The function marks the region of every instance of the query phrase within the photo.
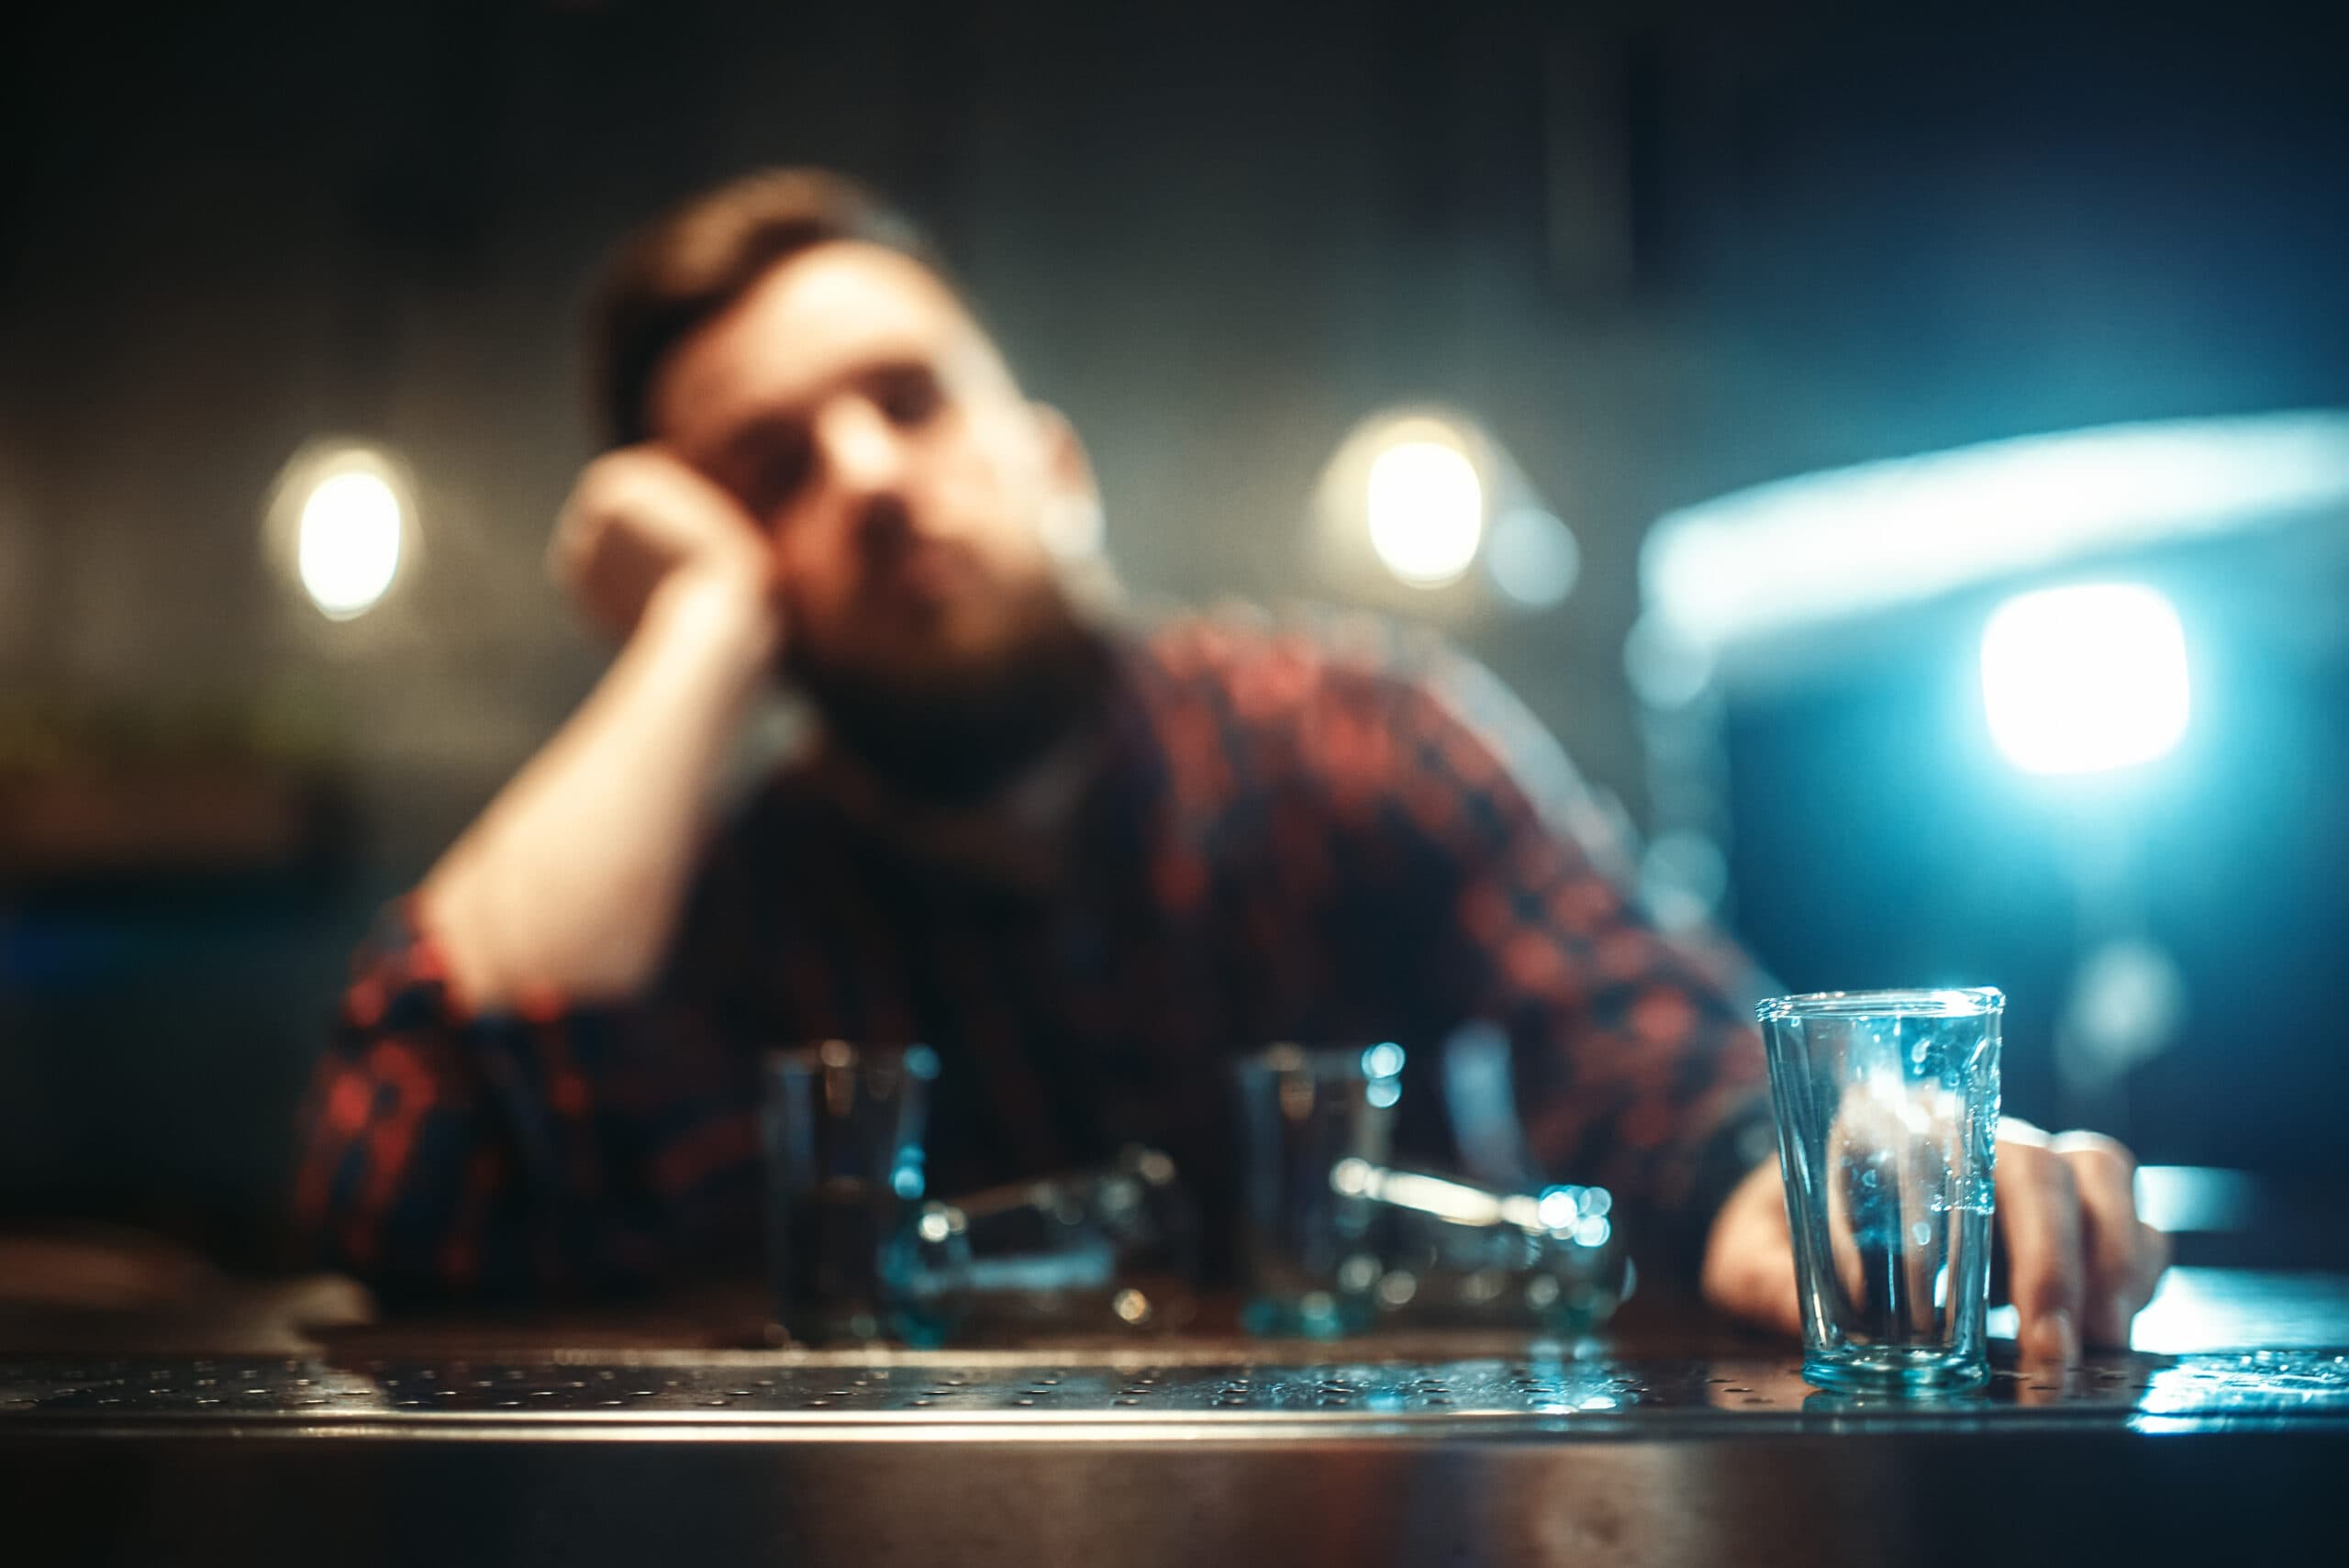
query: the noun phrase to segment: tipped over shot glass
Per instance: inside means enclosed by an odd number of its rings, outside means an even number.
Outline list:
[[[1765,1035],[1804,1329],[1804,1377],[1824,1390],[1923,1396],[1974,1388],[1988,1379],[1986,1339],[2003,994],[1982,988],[1829,993],[1773,998],[1756,1008]]]

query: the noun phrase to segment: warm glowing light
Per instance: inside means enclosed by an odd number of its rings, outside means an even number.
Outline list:
[[[331,468],[314,484],[301,508],[296,544],[296,568],[303,587],[320,612],[336,620],[353,618],[373,607],[390,588],[399,570],[406,521],[402,500],[385,475],[372,465],[354,465]]]
[[[1475,466],[1458,447],[1437,439],[1418,439],[1399,442],[1380,452],[1371,462],[1366,482],[1366,509],[1370,539],[1379,558],[1400,581],[1414,586],[1435,588],[1459,579],[1474,559],[1484,533],[1484,495]]]
[[[2167,599],[2151,588],[2129,584],[2096,584],[2050,589],[2022,595],[2003,604],[1986,626],[1981,649],[1983,688],[1990,731],[2000,751],[2022,771],[2044,775],[2086,773],[2147,762],[2172,751],[2187,729],[2190,680],[2184,640],[2176,613]]]

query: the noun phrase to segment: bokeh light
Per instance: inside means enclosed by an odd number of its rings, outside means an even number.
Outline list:
[[[2175,609],[2162,594],[2139,584],[2110,584],[2053,588],[2021,595],[2001,606],[1986,626],[1981,649],[1983,691],[1990,731],[2002,754],[2024,772],[2041,774],[2076,774],[2150,762],[2173,750],[2186,730],[2189,706],[2189,676],[2183,633]]]
[[[2349,506],[2349,410],[2329,409],[2113,426],[2022,438],[1772,481],[1665,515],[1651,529],[1641,550],[1644,606],[1685,640],[1712,650],[1919,604],[1976,586],[2040,575],[2071,562],[2272,527]]]
[[[1370,539],[1381,562],[1403,583],[1417,587],[1437,587],[1457,580],[1473,562],[1485,532],[1483,487],[1475,465],[1460,447],[1443,439],[1419,438],[1398,441],[1374,458],[1367,475],[1365,500]]]
[[[280,560],[313,606],[329,620],[349,621],[375,607],[396,583],[412,552],[414,519],[399,466],[390,456],[370,446],[336,443],[309,448],[288,465],[280,482],[271,524]]]
[[[301,514],[297,565],[304,587],[322,613],[334,619],[351,618],[373,606],[390,587],[399,566],[403,515],[399,500],[384,478],[371,472],[349,471],[326,477],[312,493]]]
[[[1579,548],[1571,531],[1557,516],[1535,506],[1519,506],[1504,511],[1494,520],[1485,550],[1485,564],[1497,590],[1508,600],[1528,610],[1554,607],[1568,596],[1580,572]]]

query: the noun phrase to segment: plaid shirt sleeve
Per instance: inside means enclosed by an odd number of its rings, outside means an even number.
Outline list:
[[[1711,1218],[1732,1184],[1774,1149],[1760,1038],[1737,994],[1734,954],[1725,944],[1671,939],[1655,928],[1626,887],[1629,859],[1575,780],[1562,752],[1487,673],[1464,660],[1389,686],[1395,815],[1431,850],[1427,861],[1455,913],[1453,940],[1438,945],[1430,982],[1447,1014],[1493,1020],[1514,1040],[1520,1106],[1533,1159],[1554,1177],[1606,1184],[1660,1225],[1672,1262],[1693,1272]]]
[[[408,899],[393,906],[361,956],[305,1105],[295,1207],[330,1264],[366,1280],[389,1299],[505,1299],[626,1290],[674,1273],[707,1233],[712,1210],[755,1160],[757,1129],[734,1074],[745,1059],[728,1046],[708,965],[674,963],[645,1002],[583,1006],[542,992],[501,1010],[473,1010],[453,989],[439,949]],[[706,873],[685,917],[692,938],[677,946],[736,966],[745,927],[742,888]]]

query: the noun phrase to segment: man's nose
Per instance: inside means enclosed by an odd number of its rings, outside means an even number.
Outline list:
[[[874,406],[860,398],[846,398],[825,411],[818,423],[818,439],[826,475],[836,491],[852,504],[896,492],[905,480],[906,454],[900,434]]]

